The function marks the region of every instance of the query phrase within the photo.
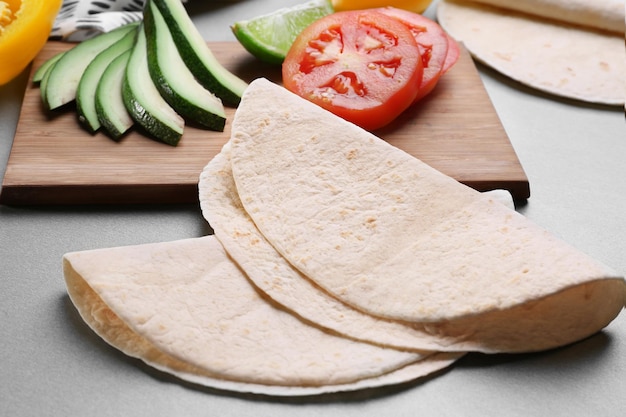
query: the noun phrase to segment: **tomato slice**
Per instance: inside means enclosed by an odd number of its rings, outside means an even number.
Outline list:
[[[435,22],[420,14],[411,12],[393,7],[384,7],[375,10],[397,19],[409,28],[414,37],[420,50],[424,72],[415,101],[416,101],[432,91],[439,79],[448,51],[448,39],[446,34],[442,28]]]
[[[415,101],[420,99],[432,91],[441,76],[446,60],[450,43],[446,32],[434,21],[420,14],[392,7],[384,7],[375,10],[397,19],[407,26],[412,33],[420,50],[424,72],[417,97]]]
[[[441,71],[442,75],[448,71],[458,60],[460,56],[460,49],[457,42],[449,35],[447,35],[448,41],[448,52]]]
[[[418,92],[423,73],[423,68],[419,49],[412,34],[405,25],[393,18],[372,10],[356,10],[358,11],[339,12],[323,17],[309,26],[298,36],[287,54],[282,68],[283,84],[287,89],[368,130],[375,130],[388,124],[413,103]]]

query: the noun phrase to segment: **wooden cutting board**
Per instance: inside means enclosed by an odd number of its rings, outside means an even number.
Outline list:
[[[234,109],[227,109],[228,121],[224,132],[212,132],[187,126],[178,147],[172,147],[152,140],[135,130],[117,144],[102,133],[93,135],[82,129],[78,123],[75,108],[69,107],[57,112],[45,112],[38,87],[30,81],[26,90],[14,140],[2,185],[0,203],[8,205],[177,203],[194,203],[198,202],[197,185],[200,172],[229,138]],[[407,111],[390,126],[374,133],[386,140],[461,182],[480,191],[500,188],[509,190],[517,200],[525,200],[530,194],[528,180],[479,77],[470,55],[463,48],[460,60],[442,79],[430,95]],[[280,69],[259,63],[236,42],[209,43],[217,58],[229,69],[247,81],[262,76],[280,83]],[[71,47],[67,43],[49,42],[35,60],[32,71],[53,54]]]

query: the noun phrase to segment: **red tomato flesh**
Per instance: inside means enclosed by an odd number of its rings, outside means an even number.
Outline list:
[[[391,7],[375,9],[382,13],[397,19],[408,27],[413,35],[420,50],[424,72],[415,101],[420,99],[432,91],[442,74],[449,48],[449,42],[448,37],[444,30],[435,22],[427,18],[422,15],[405,10]]]
[[[412,34],[406,26],[397,20],[373,10],[358,10],[346,12],[338,12],[319,19],[304,30],[296,39],[283,62],[282,73],[284,86],[291,91],[368,130],[374,130],[385,126],[411,105],[418,93],[423,74],[423,67],[420,51]]]

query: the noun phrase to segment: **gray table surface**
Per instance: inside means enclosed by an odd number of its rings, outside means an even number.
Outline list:
[[[69,251],[197,237],[210,232],[196,204],[181,206],[121,207],[0,207],[0,415],[5,416],[225,416],[345,416],[604,416],[626,416],[626,314],[622,314],[601,333],[577,344],[547,352],[519,355],[468,355],[447,372],[431,379],[407,386],[342,395],[292,400],[253,398],[194,387],[147,368],[105,344],[82,323],[66,295],[61,268],[61,256]],[[532,194],[527,204],[517,209],[542,226],[624,274],[626,270],[626,140],[623,109],[582,104],[547,96],[519,85],[485,67],[479,66],[480,75],[528,176]],[[295,1],[248,1],[232,2],[189,2],[189,11],[207,40],[234,40],[227,25]],[[26,79],[26,74],[0,89],[0,172],[5,172]]]

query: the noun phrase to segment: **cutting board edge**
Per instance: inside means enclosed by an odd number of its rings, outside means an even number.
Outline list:
[[[173,204],[199,204],[197,184],[190,184],[183,183],[166,185],[158,184],[127,185],[121,186],[117,184],[108,185],[104,184],[96,186],[70,185],[49,186],[45,187],[33,185],[14,186],[10,184],[4,184],[0,190],[0,205],[11,206],[33,206],[37,205],[50,206],[81,205],[120,205],[119,196],[124,194],[124,205]],[[497,181],[465,181],[460,183],[481,192],[502,189],[509,191],[515,201],[526,201],[530,196],[530,189],[528,181],[521,179],[517,180]],[[65,196],[61,202],[58,198],[59,192]],[[141,187],[141,194],[136,193],[137,187]]]

